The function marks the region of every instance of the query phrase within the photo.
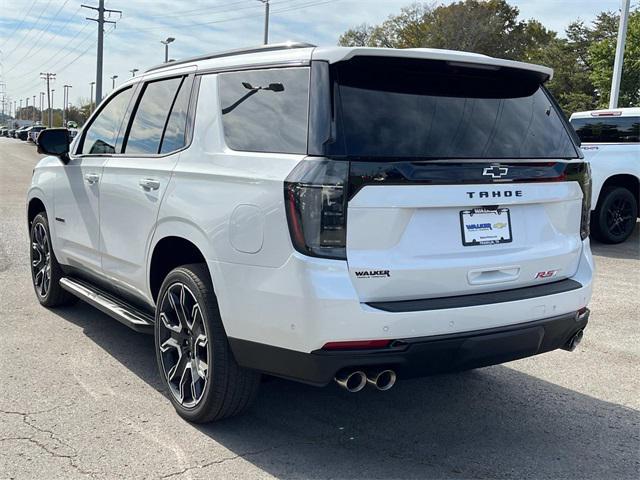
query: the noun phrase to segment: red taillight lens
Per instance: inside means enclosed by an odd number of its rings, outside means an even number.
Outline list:
[[[298,164],[287,178],[284,185],[285,205],[290,234],[294,248],[301,253],[311,256],[345,260],[346,256],[346,240],[347,188],[349,166],[348,162],[323,159],[305,160]]]
[[[389,346],[394,340],[362,340],[360,341],[353,341],[331,342],[327,343],[323,346],[323,350],[343,350],[366,349],[374,349],[385,348]]]

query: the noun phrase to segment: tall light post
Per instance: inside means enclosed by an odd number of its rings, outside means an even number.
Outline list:
[[[63,95],[63,127],[66,127],[67,117],[68,103],[69,93],[69,89],[73,87],[70,85],[66,85],[66,84],[62,87],[64,88]]]
[[[18,119],[22,119],[22,99],[20,99],[20,109],[18,115]]]
[[[135,77],[136,72],[140,71],[138,70],[140,69],[135,68],[128,71],[132,73],[132,77]]]
[[[43,123],[44,123],[44,114],[43,109],[45,92],[40,92],[40,122]]]
[[[36,118],[36,97],[37,96],[33,95],[33,104],[32,119],[35,124]]]
[[[619,25],[614,64],[611,86],[609,105],[610,110],[618,107],[619,93],[623,66],[624,54],[628,20],[629,18],[630,0],[622,0],[622,6]]]
[[[265,5],[265,13],[264,34],[264,44],[267,45],[268,43],[269,24],[270,4],[269,5],[270,0],[257,0],[261,2]]]
[[[90,98],[90,106],[89,113],[91,114],[93,110],[93,89],[96,82],[94,81],[92,82],[90,82],[91,89]]]
[[[51,89],[51,96],[50,115],[50,128],[52,128],[54,127],[53,123],[54,123],[53,119],[54,99],[54,95],[55,89]]]
[[[165,47],[165,58],[164,63],[168,63],[169,59],[168,50],[168,45],[176,40],[175,39],[174,37],[169,37],[165,40],[161,41],[161,42]]]
[[[110,77],[112,81],[112,90],[115,89],[115,81],[118,77],[118,75],[114,75]]]

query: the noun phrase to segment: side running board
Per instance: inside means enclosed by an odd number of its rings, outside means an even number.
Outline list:
[[[91,305],[136,331],[144,333],[152,334],[154,327],[154,318],[148,313],[144,312],[122,300],[101,290],[94,286],[80,280],[67,277],[60,278],[61,287]]]

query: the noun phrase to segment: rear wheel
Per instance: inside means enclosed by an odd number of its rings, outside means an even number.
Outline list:
[[[231,351],[222,322],[208,271],[203,264],[190,264],[172,270],[164,280],[158,298],[155,325],[155,342],[158,367],[169,393],[170,400],[179,415],[191,422],[204,423],[236,415],[248,408],[255,397],[260,381],[260,376],[257,372],[240,367],[236,362]]]
[[[601,192],[597,207],[592,217],[592,226],[593,236],[598,240],[604,243],[614,244],[623,242],[631,235],[635,227],[638,213],[637,201],[633,193],[623,187],[610,187],[605,189]]]
[[[47,216],[45,212],[41,212],[34,219],[31,225],[30,234],[30,259],[32,278],[35,292],[39,301],[43,306],[50,307],[54,307],[72,303],[77,299],[60,286],[59,282],[63,275],[61,268],[57,261],[51,245],[51,240]]]

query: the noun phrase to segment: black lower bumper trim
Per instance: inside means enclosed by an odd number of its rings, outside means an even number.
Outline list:
[[[389,312],[405,312],[424,311],[466,307],[515,301],[562,293],[582,288],[582,284],[572,279],[564,279],[556,282],[507,290],[458,296],[400,301],[374,302],[367,303],[370,307]]]
[[[536,321],[477,331],[427,337],[403,339],[386,349],[358,351],[326,351],[322,350],[306,353],[229,337],[230,344],[237,362],[242,366],[270,374],[319,386],[327,385],[341,369],[382,366],[393,368],[400,378],[404,378],[459,371],[502,363],[539,354],[564,347],[575,334],[586,327],[589,315],[588,309],[580,315],[576,312]]]

